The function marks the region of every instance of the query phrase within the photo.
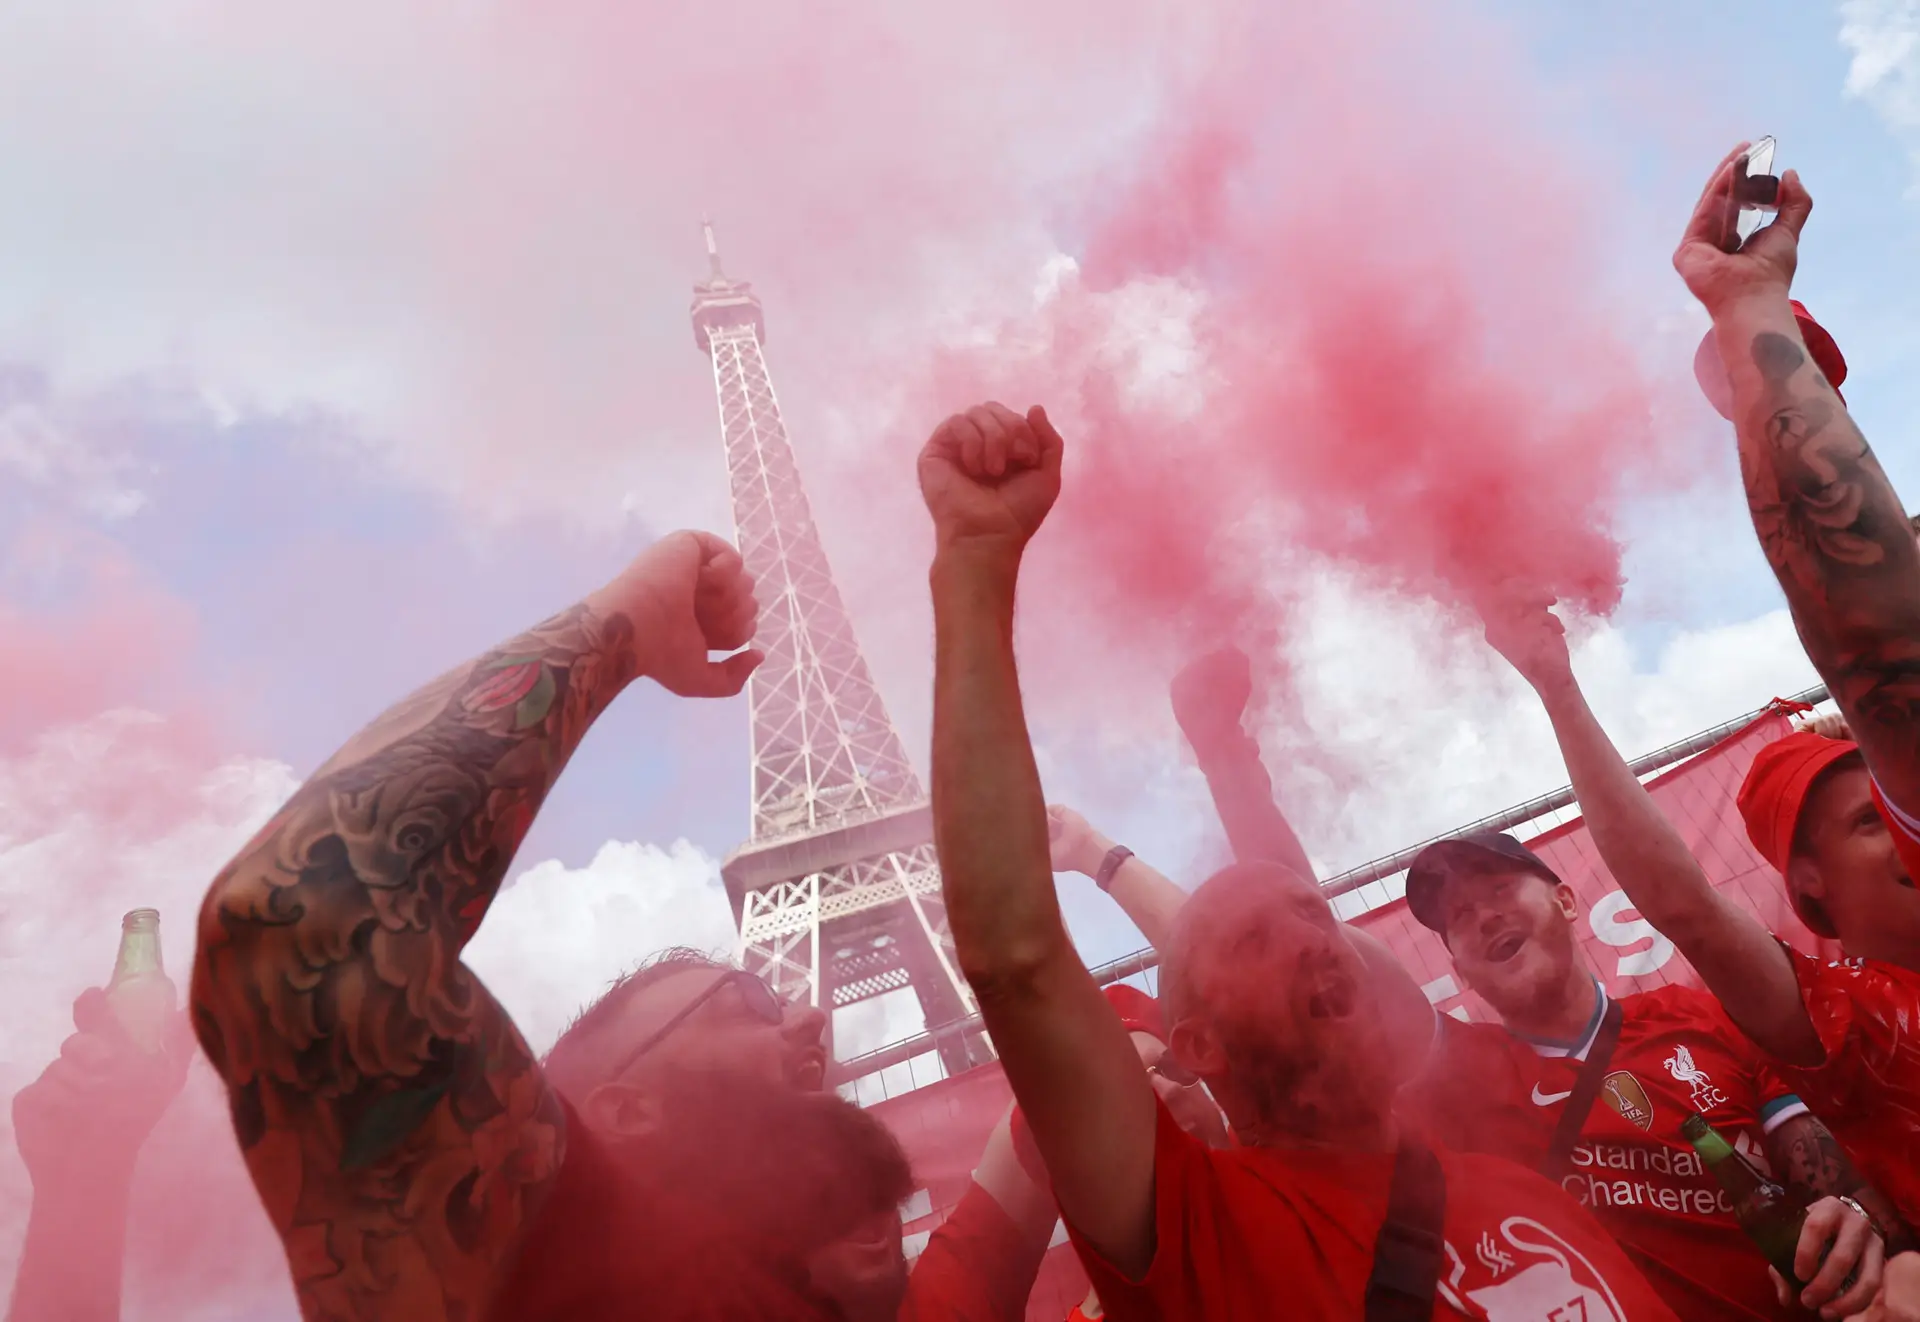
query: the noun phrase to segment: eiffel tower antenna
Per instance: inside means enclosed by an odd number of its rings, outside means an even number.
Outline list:
[[[762,610],[754,643],[766,657],[749,682],[752,768],[751,837],[723,863],[723,879],[739,925],[740,961],[783,995],[831,1011],[902,988],[914,990],[929,1027],[959,1020],[977,1008],[958,969],[944,911],[928,801],[865,661],[824,552],[765,362],[763,307],[748,283],[724,276],[711,222],[703,222],[711,278],[696,287],[691,312],[697,344],[711,358],[739,549],[756,583]],[[991,1057],[985,1040],[976,1035],[942,1043],[940,1061],[950,1075]]]

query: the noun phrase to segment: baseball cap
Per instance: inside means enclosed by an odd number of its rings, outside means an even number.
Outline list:
[[[1854,741],[1833,739],[1810,731],[1797,731],[1764,746],[1756,755],[1735,800],[1753,847],[1784,877],[1799,819],[1812,785],[1822,772],[1837,762],[1859,752]],[[1789,894],[1803,923],[1818,935],[1834,939],[1838,935],[1820,913],[1806,910]]]
[[[1847,364],[1835,340],[1810,314],[1799,300],[1789,300],[1798,328],[1815,363],[1838,393],[1848,374]],[[1696,351],[1694,366],[1696,378],[1710,402],[1723,418],[1732,419],[1732,392],[1725,368],[1714,340],[1714,331],[1709,330]]]
[[[1406,897],[1409,909],[1421,924],[1444,936],[1445,928],[1441,904],[1445,881],[1464,868],[1506,863],[1520,870],[1531,872],[1558,886],[1562,881],[1538,855],[1507,833],[1481,831],[1439,841],[1421,850],[1407,870]]]
[[[1113,983],[1103,988],[1103,993],[1119,1015],[1123,1025],[1129,1032],[1137,1031],[1146,1033],[1164,1043],[1167,1037],[1159,1002],[1145,992],[1125,983]]]

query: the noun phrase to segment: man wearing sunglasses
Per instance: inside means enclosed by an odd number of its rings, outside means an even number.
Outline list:
[[[459,955],[479,926],[543,800],[587,729],[625,687],[643,676],[684,697],[737,694],[756,665],[754,585],[735,550],[707,533],[678,533],[652,546],[602,589],[400,701],[323,765],[215,880],[204,904],[192,984],[193,1025],[228,1090],[241,1150],[286,1251],[307,1320],[606,1317],[642,1305],[652,1316],[884,1319],[902,1277],[896,1206],[908,1177],[897,1148],[872,1118],[821,1090],[826,1064],[819,1011],[779,1004],[757,980],[680,952],[657,961],[609,991],[541,1062]]]

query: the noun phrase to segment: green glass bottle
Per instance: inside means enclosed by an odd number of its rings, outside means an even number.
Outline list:
[[[1772,1179],[1738,1151],[1698,1113],[1684,1119],[1681,1130],[1732,1201],[1737,1222],[1775,1269],[1794,1286],[1796,1292],[1805,1285],[1795,1275],[1795,1257],[1806,1212],[1783,1185]]]
[[[160,941],[158,910],[148,908],[132,910],[123,916],[122,934],[113,972],[105,991],[110,1008],[132,1040],[144,1051],[157,1053],[165,1047],[167,1025],[177,1005],[177,991],[164,972]]]

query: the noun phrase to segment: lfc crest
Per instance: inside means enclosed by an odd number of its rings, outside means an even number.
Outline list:
[[[1675,1053],[1665,1061],[1665,1066],[1675,1079],[1690,1086],[1693,1108],[1703,1114],[1728,1101],[1727,1095],[1715,1086],[1705,1070],[1697,1066],[1688,1048],[1684,1044],[1676,1047]]]
[[[1644,1131],[1650,1129],[1653,1116],[1652,1104],[1643,1086],[1631,1072],[1624,1070],[1617,1070],[1607,1075],[1602,1082],[1601,1094],[1618,1114]]]

